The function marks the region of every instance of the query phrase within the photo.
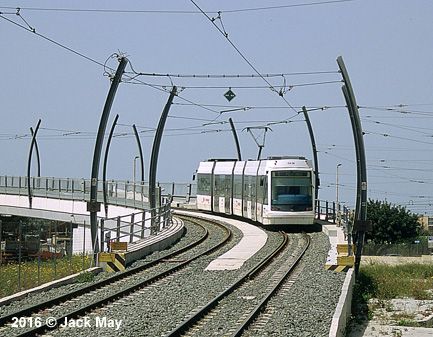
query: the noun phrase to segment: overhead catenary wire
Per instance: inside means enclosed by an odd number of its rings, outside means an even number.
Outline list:
[[[143,10],[133,9],[135,10],[119,9],[101,9],[93,8],[95,9],[73,8],[59,8],[37,7],[21,7],[21,9],[32,11],[49,11],[72,12],[104,13],[115,13],[136,14],[140,14],[144,13],[149,14],[201,14],[201,11],[179,10],[148,10],[150,9]],[[326,1],[307,2],[296,4],[272,6],[226,10],[221,11],[221,13],[234,13],[256,11],[271,10],[275,10],[285,8],[298,7],[313,6],[324,5],[348,2],[354,1],[356,0],[330,0]],[[7,6],[0,6],[0,8],[13,10],[17,7]]]
[[[333,84],[342,82],[342,80],[336,80],[334,81],[326,81],[306,83],[296,84],[292,84],[285,86],[289,91],[296,87],[303,87],[321,85]],[[226,89],[228,86],[216,86],[208,85],[204,86],[204,85],[200,86],[194,85],[179,85],[183,90],[186,89]],[[232,89],[269,89],[269,86],[247,85],[240,86],[232,85],[229,87]],[[131,84],[149,85],[157,87],[166,88],[166,85],[156,84],[152,84],[142,81],[136,83],[132,81],[128,82]],[[274,85],[273,88],[284,88],[284,86],[278,85]]]
[[[231,40],[228,36],[228,34],[219,27],[218,27],[213,19],[209,17],[209,15],[204,12],[194,1],[195,0],[190,0],[193,4],[214,26],[226,39],[229,43],[234,49],[249,66],[271,89],[272,90],[278,93],[279,95],[290,108],[298,114],[300,113],[288,102],[288,101],[284,96],[281,91],[279,93],[266,78],[261,75],[261,74],[256,68],[246,57],[237,47]]]
[[[364,109],[382,111],[392,112],[396,112],[403,115],[410,114],[423,116],[428,117],[433,117],[433,111],[429,112],[418,110],[407,109],[403,109],[401,108],[405,106],[401,104],[401,107],[388,107],[378,106],[374,107],[368,106],[359,106],[360,109]]]
[[[114,72],[114,68],[108,67],[107,62],[103,63],[81,53],[38,32],[24,19],[20,13],[20,9],[18,7],[17,10],[16,15],[20,16],[27,26],[25,26],[7,18],[0,11],[0,18],[1,18],[27,31],[31,32],[39,37],[44,39],[60,47],[93,63],[103,67],[105,74],[108,74],[107,69]],[[278,92],[288,106],[298,114],[299,113],[284,97],[282,87],[279,92],[265,78],[246,58],[229,39],[228,39],[233,46],[240,54],[256,73],[256,75],[264,80],[273,91]],[[170,90],[165,86],[159,86],[144,82],[136,78],[137,74],[131,75],[133,74],[124,73],[124,77],[130,81],[133,80],[140,84],[145,85],[164,92],[168,92]],[[183,97],[178,94],[176,95],[179,99],[205,110],[209,111],[218,115],[214,120],[218,119],[221,112],[194,102]],[[311,72],[307,74],[329,73],[331,72]],[[277,75],[281,77],[281,74]]]
[[[27,24],[27,27],[16,22],[6,17],[0,12],[0,18],[1,18],[15,25],[36,35],[41,38],[46,40],[66,50],[87,60],[98,65],[103,67],[105,65],[104,64],[75,50],[48,37],[37,32],[36,29]],[[17,15],[21,17],[22,19],[22,16],[18,13]]]
[[[137,72],[133,71],[133,73],[141,76],[150,77],[167,77],[178,78],[201,79],[233,79],[240,78],[238,79],[253,78],[259,78],[263,77],[268,78],[290,76],[297,76],[314,75],[333,74],[337,74],[340,72],[336,71],[325,71],[303,72],[282,73],[266,74],[260,74],[260,76],[256,74],[177,74],[155,73]]]
[[[433,145],[433,142],[429,142],[415,139],[393,135],[386,133],[381,133],[365,130],[364,129],[364,134],[376,135],[386,137],[403,140],[406,141],[419,143],[424,144]]]
[[[361,120],[364,122],[368,123],[372,123],[385,126],[389,126],[391,127],[400,129],[414,132],[431,136],[433,134],[433,130],[430,128],[416,126],[402,125],[387,123],[375,120],[371,120],[363,118]]]

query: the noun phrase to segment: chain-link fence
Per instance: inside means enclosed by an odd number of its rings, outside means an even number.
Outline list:
[[[91,259],[88,253],[91,249],[91,245],[85,245],[86,241],[78,254],[74,247],[74,240],[78,241],[73,229],[77,226],[72,223],[38,219],[22,218],[11,216],[3,216],[0,222],[1,243],[0,266],[0,297],[5,296],[55,280],[80,271],[89,268]]]
[[[431,250],[428,247],[428,242],[421,242],[418,244],[379,244],[367,243],[363,245],[362,255],[369,256],[395,256],[414,257],[418,257],[422,255],[429,255]]]

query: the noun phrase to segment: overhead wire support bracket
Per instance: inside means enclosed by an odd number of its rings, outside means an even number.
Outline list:
[[[264,147],[265,146],[266,134],[268,130],[273,131],[270,127],[264,126],[258,126],[256,127],[247,127],[243,129],[250,133],[252,137],[259,149],[258,153],[257,160],[260,160],[262,150]],[[260,137],[258,136],[256,137],[251,130],[256,129],[264,130],[262,143],[259,143],[257,139]]]

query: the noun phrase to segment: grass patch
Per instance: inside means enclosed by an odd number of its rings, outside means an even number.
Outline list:
[[[420,300],[424,300],[433,299],[433,267],[428,264],[409,264],[394,266],[383,264],[371,263],[373,264],[361,265],[358,275],[358,279],[354,287],[352,313],[352,321],[358,322],[365,319],[371,319],[374,311],[379,308],[383,308],[388,311],[386,300],[408,297]],[[369,299],[377,299],[372,306],[368,306]],[[401,324],[407,324],[408,320],[402,319]]]
[[[358,276],[358,291],[360,291],[363,299],[376,298],[382,300],[389,300],[395,298],[410,297],[418,300],[429,299],[433,299],[432,294],[428,290],[433,289],[433,269],[431,265],[423,264],[409,264],[393,266],[382,264],[361,265]]]
[[[19,290],[18,283],[19,267],[18,263],[1,264],[0,283],[0,297],[8,296],[18,292]],[[77,273],[83,269],[83,259],[82,255],[73,255],[71,259],[72,263],[70,268],[69,256],[56,260],[56,280],[71,274]],[[23,261],[21,265],[21,291],[38,286],[38,260],[33,260],[31,261]],[[54,260],[40,261],[40,285],[55,280],[54,265]],[[84,258],[84,270],[90,267],[91,258],[90,254]],[[83,281],[84,280],[91,277],[88,276],[82,276]]]
[[[404,320],[404,319],[396,323],[397,326],[414,327],[420,327],[421,325],[419,323],[408,320]]]
[[[81,283],[92,282],[95,276],[95,274],[91,272],[86,272],[79,274],[75,279],[75,280],[77,283]]]

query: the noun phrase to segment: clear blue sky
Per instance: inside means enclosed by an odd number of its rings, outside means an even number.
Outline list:
[[[433,1],[381,0],[326,1],[316,0],[266,1],[195,1],[207,17],[189,0],[177,1],[73,1],[0,1],[1,88],[0,93],[0,175],[25,175],[30,138],[29,128],[42,120],[38,136],[43,176],[90,178],[92,156],[97,128],[110,83],[102,65],[116,69],[117,61],[108,57],[114,53],[126,54],[133,68],[126,67],[131,80],[132,72],[192,75],[243,75],[238,78],[203,78],[138,76],[132,81],[125,77],[117,92],[107,128],[108,132],[115,114],[120,116],[112,142],[107,174],[110,179],[133,180],[133,159],[138,153],[131,125],[137,125],[145,154],[146,178],[154,132],[172,83],[182,89],[171,108],[161,148],[158,175],[159,182],[189,182],[200,161],[210,158],[237,157],[228,121],[231,116],[237,126],[243,158],[256,158],[258,149],[250,134],[242,130],[249,126],[270,126],[262,158],[272,155],[302,155],[312,159],[311,143],[303,116],[297,113],[304,104],[308,109],[327,107],[309,112],[318,148],[322,188],[319,195],[321,199],[335,200],[336,167],[339,163],[339,198],[350,206],[354,205],[356,181],[355,154],[350,122],[342,93],[336,58],[341,54],[346,64],[360,110],[368,163],[368,197],[407,206],[415,212],[433,216],[433,167],[431,156],[433,145],[433,48]],[[223,95],[231,87],[237,96],[229,103]],[[259,74],[287,74],[282,76],[259,78]],[[22,28],[35,29],[37,35]],[[22,8],[17,16],[15,7]]]

